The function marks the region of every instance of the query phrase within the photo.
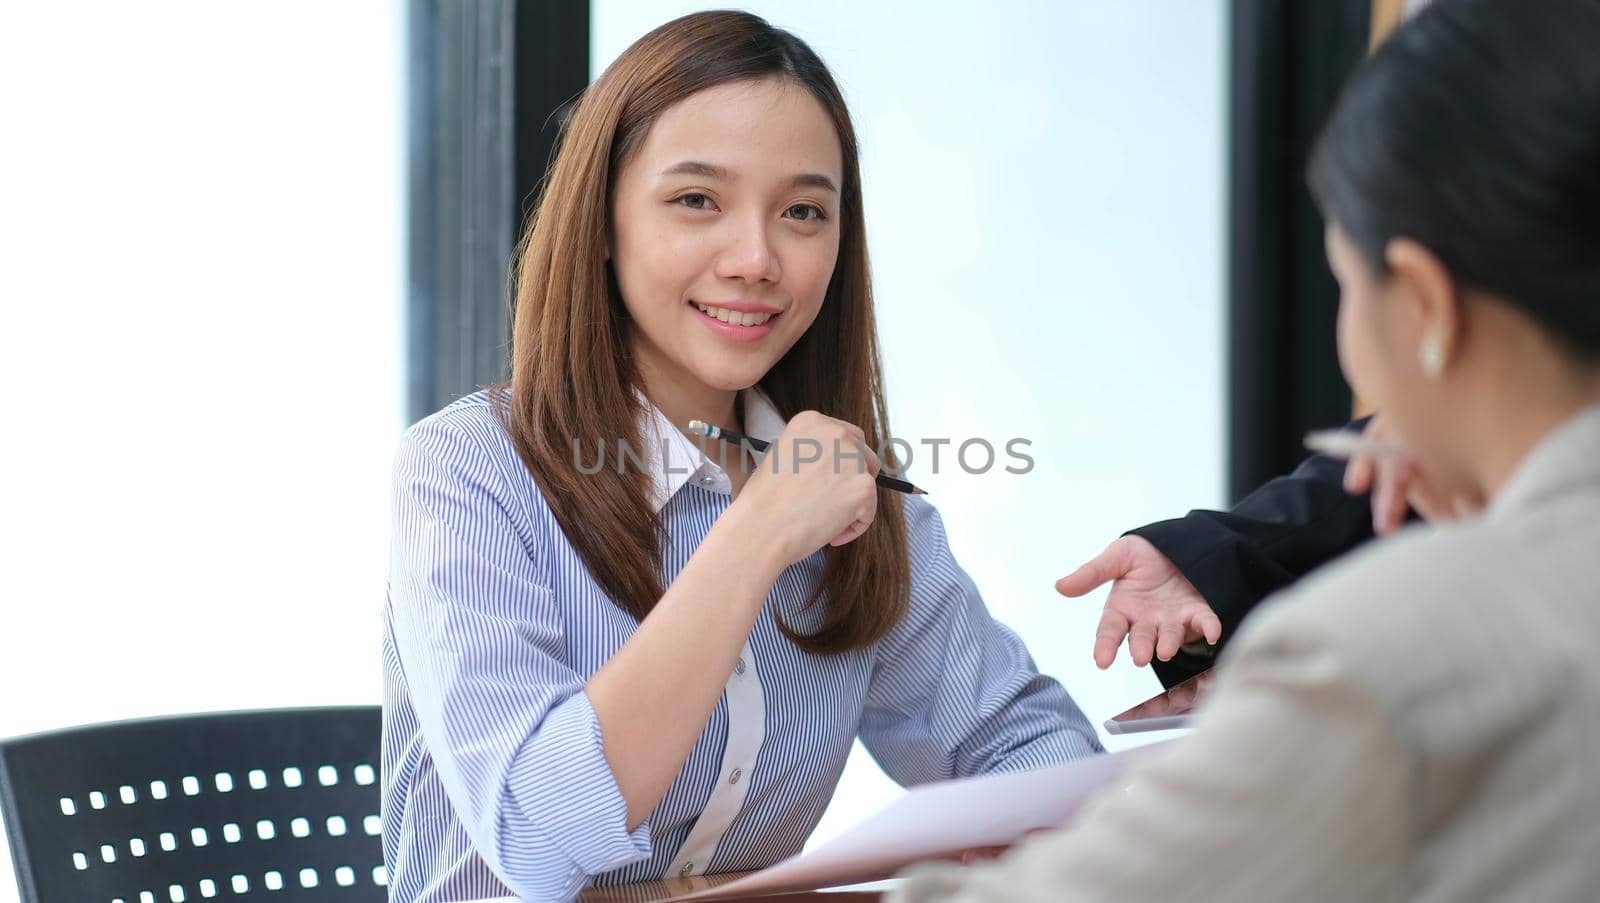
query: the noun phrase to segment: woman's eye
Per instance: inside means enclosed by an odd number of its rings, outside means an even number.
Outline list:
[[[790,217],[802,222],[818,222],[826,220],[827,216],[821,208],[813,204],[803,203],[792,205],[787,211]]]
[[[680,204],[690,209],[697,210],[708,210],[715,209],[715,206],[709,197],[700,193],[689,193],[675,199],[674,203]]]

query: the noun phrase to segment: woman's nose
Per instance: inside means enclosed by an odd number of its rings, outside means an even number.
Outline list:
[[[736,278],[751,282],[776,282],[781,274],[777,255],[767,231],[766,224],[761,222],[751,222],[738,225],[717,260],[716,273],[720,278]]]

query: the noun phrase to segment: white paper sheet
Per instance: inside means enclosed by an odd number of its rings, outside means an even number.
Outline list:
[[[969,849],[1013,844],[1031,831],[1064,825],[1087,798],[1116,780],[1134,760],[1166,745],[1158,743],[1035,770],[944,782],[914,788],[885,809],[827,843],[744,878],[708,890],[672,897],[672,901],[705,900],[747,894],[798,891],[881,880],[916,862],[956,854]]]

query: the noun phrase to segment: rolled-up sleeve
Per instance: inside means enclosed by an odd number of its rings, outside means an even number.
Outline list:
[[[563,663],[565,619],[540,573],[536,553],[541,543],[532,518],[507,484],[506,465],[465,432],[433,418],[410,430],[396,459],[390,578],[390,617],[397,656],[422,739],[452,807],[478,853],[510,890],[528,899],[569,898],[593,876],[649,856],[649,826],[627,831],[625,802],[605,759],[599,722],[584,692],[584,678]]]
[[[863,744],[891,777],[906,785],[971,775],[1029,769],[1103,751],[1092,725],[1058,682],[1039,674],[1020,637],[990,616],[975,585],[951,554],[941,519],[932,506],[919,499],[907,499],[906,511],[912,555],[912,591],[908,615],[880,642],[860,727]]]

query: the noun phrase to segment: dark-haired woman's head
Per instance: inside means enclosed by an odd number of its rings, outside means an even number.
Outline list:
[[[1341,283],[1340,360],[1356,392],[1379,408],[1436,482],[1459,488],[1493,492],[1505,475],[1485,460],[1482,432],[1499,422],[1501,433],[1533,439],[1578,408],[1600,402],[1600,20],[1600,0],[1437,0],[1380,48],[1348,85],[1313,154],[1309,182],[1328,223],[1329,261]]]

